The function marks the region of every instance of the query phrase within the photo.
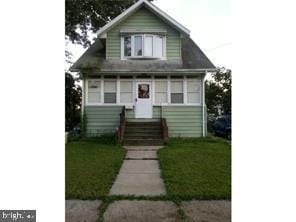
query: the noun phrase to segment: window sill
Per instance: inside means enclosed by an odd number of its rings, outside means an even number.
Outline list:
[[[146,56],[141,56],[137,57],[125,57],[121,59],[123,60],[165,60],[165,58],[154,57]]]

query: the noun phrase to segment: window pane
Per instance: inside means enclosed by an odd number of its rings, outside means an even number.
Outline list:
[[[153,36],[145,36],[145,40],[144,41],[145,43],[144,48],[144,52],[145,56],[153,56],[153,47],[152,49],[153,43]]]
[[[123,92],[132,92],[132,81],[121,81],[120,84],[120,91]]]
[[[116,92],[116,81],[105,81],[104,84],[104,92]]]
[[[138,56],[142,56],[142,36],[135,36],[135,55]]]
[[[167,103],[167,92],[163,93],[163,92],[161,93],[155,93],[155,103],[158,104]]]
[[[123,103],[132,103],[132,81],[121,81],[120,84],[120,102]]]
[[[88,92],[88,103],[100,103],[100,96],[101,98],[100,94],[101,96],[100,92]]]
[[[138,98],[141,99],[149,99],[150,97],[150,85],[148,84],[139,84],[138,87]]]
[[[171,93],[171,103],[178,104],[182,104],[183,102],[183,93]]]
[[[200,92],[200,86],[201,84],[199,80],[195,79],[189,79],[191,80],[187,80],[187,88],[188,92]]]
[[[158,57],[159,58],[163,57],[163,37],[155,36],[154,51],[154,57]]]
[[[183,81],[171,81],[171,92],[174,93],[183,93]]]
[[[96,80],[88,80],[88,91],[91,92],[96,92],[100,91],[100,81]]]
[[[131,56],[131,38],[129,35],[128,37],[124,37],[124,56]]]
[[[101,82],[98,80],[88,80],[88,87],[87,102],[90,103],[100,103],[100,99],[101,95],[100,91],[101,87],[100,87]]]
[[[155,91],[158,92],[167,92],[167,81],[157,81],[156,79],[155,84]]]
[[[104,103],[116,103],[116,93],[104,93]]]
[[[120,102],[123,103],[132,103],[132,93],[128,93],[124,92],[125,93],[120,93]]]
[[[187,97],[188,103],[200,103],[200,93],[198,92],[188,92]]]

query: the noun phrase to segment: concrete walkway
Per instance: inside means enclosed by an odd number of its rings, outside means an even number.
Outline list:
[[[226,200],[195,200],[182,202],[180,207],[176,206],[172,201],[159,201],[137,200],[121,200],[112,202],[107,208],[103,216],[104,218],[104,222],[134,222],[132,221],[141,222],[179,222],[184,221],[191,222],[231,222],[231,202]],[[66,222],[97,222],[99,218],[99,207],[102,201],[98,200],[66,200]],[[180,208],[184,213],[185,218],[181,218],[181,214],[177,212]]]
[[[159,165],[157,155],[157,150],[161,148],[161,146],[128,146],[124,147],[128,150],[127,154],[116,180],[112,187],[110,191],[110,195],[125,195],[148,196],[152,196],[165,195],[166,193],[164,184],[162,178],[161,180]]]
[[[99,212],[98,208],[102,202],[101,200],[66,200],[66,204],[65,209],[66,212],[65,219],[66,222],[97,222],[97,221],[99,217]]]

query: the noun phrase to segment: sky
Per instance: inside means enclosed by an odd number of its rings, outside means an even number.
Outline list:
[[[190,36],[209,58],[213,62],[215,66],[220,67],[232,68],[231,55],[231,48],[232,44],[231,35],[231,0],[154,0],[153,3],[191,31]],[[67,43],[66,47],[73,55],[72,59],[74,63],[83,53],[86,49],[79,45],[74,45],[70,43]]]

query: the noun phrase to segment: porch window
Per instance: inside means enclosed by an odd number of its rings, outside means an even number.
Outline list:
[[[199,104],[201,99],[201,81],[198,79],[190,79],[190,82],[188,79],[187,84],[187,99],[188,103],[197,104]]]
[[[177,80],[179,81],[173,80],[175,81],[171,81],[171,103],[174,104],[183,104],[183,80]]]
[[[162,103],[166,103],[168,102],[167,97],[167,92],[168,88],[167,85],[167,80],[155,80],[155,104],[161,105]]]
[[[104,83],[104,103],[109,104],[115,104],[116,102],[116,81],[110,80],[105,80]]]
[[[164,59],[165,57],[165,44],[166,46],[165,40],[165,36],[148,34],[137,34],[139,35],[134,35],[126,36],[122,37],[122,58],[125,59],[137,59],[135,58],[142,59]]]
[[[101,81],[99,80],[88,80],[87,85],[88,83],[87,91],[88,89],[87,98],[87,102],[90,104],[97,104],[101,102],[100,100],[101,96]]]
[[[120,84],[120,103],[129,104],[130,104],[133,102],[132,95],[133,97],[133,92],[132,88],[133,84],[132,80],[128,80],[122,81],[121,79]]]

